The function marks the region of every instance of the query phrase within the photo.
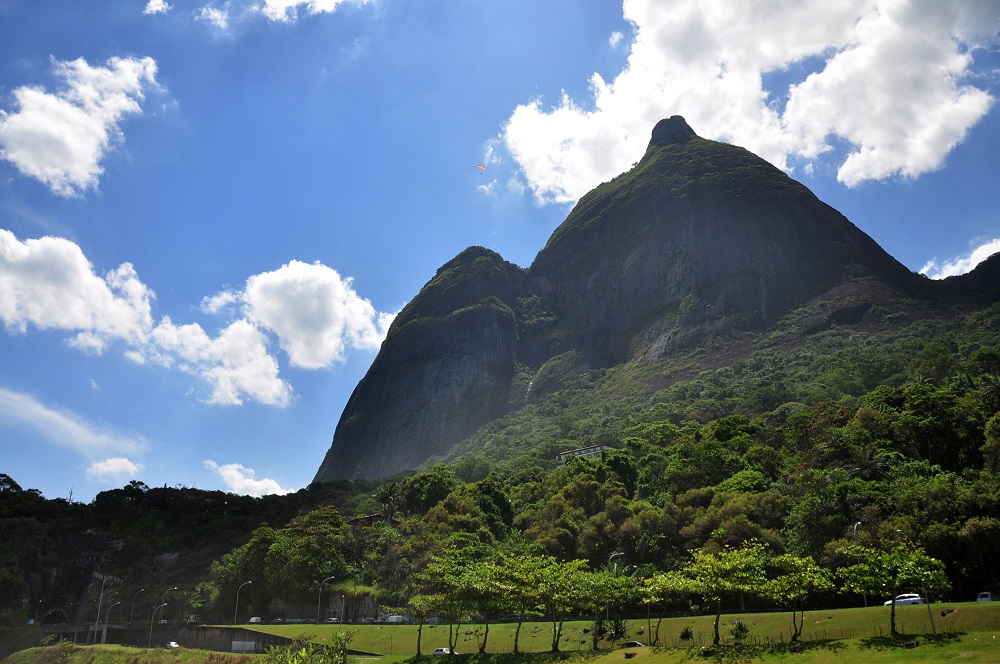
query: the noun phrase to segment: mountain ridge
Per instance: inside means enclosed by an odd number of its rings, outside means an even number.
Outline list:
[[[633,361],[665,362],[706,344],[734,346],[734,339],[760,337],[801,306],[816,301],[817,314],[799,321],[801,335],[834,325],[863,325],[873,310],[902,309],[906,300],[931,308],[941,293],[971,289],[988,295],[995,262],[977,276],[940,286],[908,270],[847,219],[779,169],[742,148],[700,138],[679,115],[657,123],[646,152],[633,168],[584,195],[527,268],[519,268],[483,246],[467,248],[442,267],[395,319],[380,352],[348,402],[314,481],[384,477],[417,467],[443,455],[486,425],[580,374]]]

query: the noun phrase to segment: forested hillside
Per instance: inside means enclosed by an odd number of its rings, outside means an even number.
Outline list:
[[[432,460],[423,470],[380,482],[338,482],[314,485],[295,494],[257,499],[184,488],[150,488],[138,482],[99,495],[90,505],[50,500],[4,476],[0,486],[0,592],[3,621],[95,619],[102,583],[115,591],[121,616],[145,616],[169,589],[168,618],[229,622],[241,584],[240,613],[273,617],[313,616],[321,580],[353,597],[371,595],[381,607],[412,608],[434,565],[461,551],[472,560],[502,554],[582,561],[593,570],[608,566],[610,557],[639,579],[690,565],[692,551],[718,553],[757,541],[772,555],[811,556],[821,568],[832,570],[850,564],[839,551],[853,543],[884,551],[903,544],[941,561],[951,586],[944,596],[971,600],[979,590],[1000,590],[1000,366],[1000,304],[983,311],[861,331],[835,326],[789,343],[780,331],[761,341],[746,359],[695,372],[680,359],[671,372],[637,362],[584,375],[490,426],[447,459]],[[593,444],[609,445],[599,457],[556,463],[556,453]],[[859,603],[859,597],[826,591],[810,600],[825,605]],[[724,357],[724,346],[695,352]]]

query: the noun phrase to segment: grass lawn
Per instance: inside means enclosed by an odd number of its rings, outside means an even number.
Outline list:
[[[603,642],[595,653],[588,637],[589,622],[566,622],[559,654],[551,654],[551,623],[534,622],[521,625],[520,655],[512,655],[514,623],[490,624],[486,656],[477,655],[479,640],[485,631],[483,625],[461,625],[458,629],[457,656],[453,659],[429,656],[434,648],[448,646],[448,625],[424,625],[422,636],[423,662],[432,664],[550,664],[677,664],[697,662],[822,664],[963,663],[1000,663],[1000,603],[956,603],[931,606],[936,632],[933,637],[926,605],[897,607],[897,628],[904,634],[898,639],[889,638],[889,609],[882,606],[806,613],[806,625],[800,646],[793,651],[789,644],[790,613],[723,615],[719,627],[724,640],[733,621],[739,619],[751,629],[745,645],[726,644],[719,648],[711,648],[714,615],[664,619],[659,626],[659,646],[623,649]],[[226,654],[183,648],[173,650],[132,648],[120,646],[76,646],[66,643],[21,651],[4,660],[5,664],[256,664],[263,656]],[[371,657],[351,656],[349,664],[401,664],[415,661],[417,626],[411,625],[253,625],[259,631],[324,642],[335,632],[352,632],[352,649],[379,654]],[[628,638],[649,643],[657,620],[630,620]],[[695,639],[683,644],[678,636],[685,627],[690,627]]]
[[[927,605],[909,605],[896,607],[896,629],[903,635],[932,635],[931,616],[938,634],[992,635],[1000,633],[1000,603],[968,603],[932,604],[929,617]],[[352,632],[352,648],[381,655],[410,657],[416,653],[417,625],[319,625],[273,625],[253,626],[261,631],[318,641],[327,641],[334,632]],[[889,607],[880,606],[822,611],[807,611],[801,640],[806,644],[817,641],[877,639],[889,636]],[[791,613],[723,614],[720,620],[720,637],[727,639],[733,620],[740,620],[750,628],[747,644],[757,646],[785,645],[791,641]],[[712,645],[714,616],[702,616],[664,619],[659,625],[658,644],[665,647],[685,648]],[[520,627],[519,650],[523,653],[542,653],[551,651],[551,622],[526,622]],[[560,649],[564,652],[590,651],[593,646],[588,634],[590,622],[577,621],[564,623]],[[487,654],[512,654],[515,623],[499,623],[488,626]],[[483,624],[464,624],[454,628],[458,630],[456,653],[461,654],[476,654],[485,631]],[[449,625],[423,625],[421,641],[421,652],[428,655],[434,648],[448,646]],[[653,616],[648,619],[630,620],[627,639],[652,643],[657,632],[657,618]],[[695,637],[689,644],[679,639],[683,627],[690,627]],[[600,642],[601,650],[615,650],[606,642]],[[1000,650],[994,660],[1000,662]]]

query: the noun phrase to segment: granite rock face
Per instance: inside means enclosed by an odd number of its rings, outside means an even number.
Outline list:
[[[844,283],[875,282],[912,294],[926,288],[926,280],[910,272],[849,221],[783,172],[742,148],[699,138],[680,116],[658,122],[644,157],[630,170],[584,196],[525,271],[483,247],[469,248],[442,267],[397,317],[375,361],[347,404],[315,481],[384,477],[415,467],[447,451],[487,423],[523,403],[510,391],[516,371],[538,372],[552,357],[570,354],[574,368],[608,367],[640,357],[652,362],[715,335],[764,330],[789,311]]]

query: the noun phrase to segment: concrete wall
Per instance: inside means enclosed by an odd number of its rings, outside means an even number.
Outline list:
[[[168,642],[174,641],[184,647],[224,652],[233,652],[236,643],[236,651],[263,653],[272,645],[286,645],[291,643],[291,639],[237,627],[217,627],[153,624],[153,629],[112,624],[99,632],[97,642],[122,644],[143,648],[164,648]],[[57,634],[59,639],[84,644],[88,638],[86,625],[63,624],[44,626],[43,631],[48,634]]]

